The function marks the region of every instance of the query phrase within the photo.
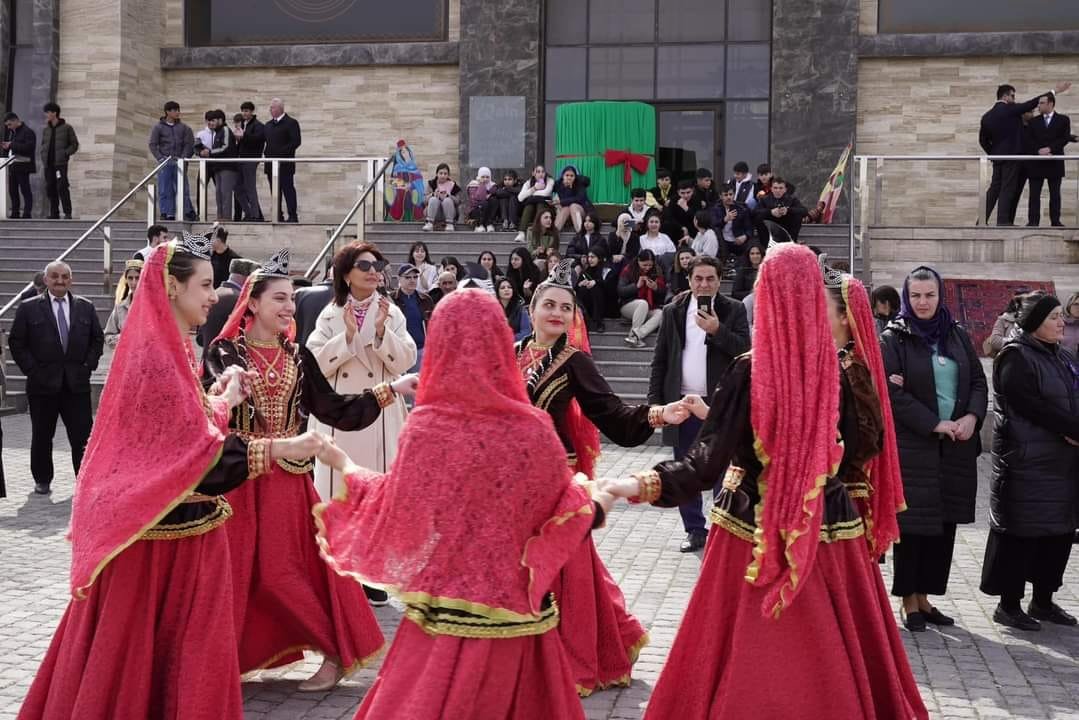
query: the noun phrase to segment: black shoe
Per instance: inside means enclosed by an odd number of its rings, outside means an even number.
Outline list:
[[[903,623],[907,630],[911,632],[923,632],[927,630],[926,615],[919,611],[909,613],[903,613]]]
[[[187,222],[196,222],[200,219],[196,213],[189,213],[184,215],[184,220]]]
[[[1066,227],[1064,223],[1060,222],[1051,223],[1052,227]]]
[[[298,223],[298,218],[294,216],[293,217],[289,217],[286,221],[288,223]]]
[[[63,219],[67,220],[71,220],[72,219],[72,215],[70,214],[65,214],[63,218]]]
[[[21,217],[23,219],[32,219],[32,215],[28,213],[24,213]]]
[[[993,620],[999,624],[1025,631],[1037,631],[1041,630],[1041,623],[1020,609],[1013,613],[1006,610],[998,604],[993,615]]]
[[[61,219],[59,214],[53,215],[50,214],[47,218],[47,219],[52,220],[57,220]]]
[[[1064,626],[1077,626],[1077,619],[1052,602],[1050,609],[1042,609],[1032,601],[1028,606],[1028,612],[1029,616],[1037,620]]]
[[[680,552],[685,553],[694,552],[705,547],[707,538],[707,533],[702,533],[692,532],[687,534],[680,546]]]
[[[35,483],[34,492],[36,494],[43,495],[47,495],[51,493],[51,489],[49,484],[43,483]]]
[[[1025,226],[1026,227],[1037,227],[1040,225],[1037,223],[1032,223],[1028,222]]]
[[[375,607],[379,607],[387,605],[389,601],[388,593],[384,590],[364,585],[363,589],[370,605]]]
[[[955,625],[955,620],[952,618],[941,613],[938,608],[934,607],[927,613],[923,613],[926,622],[939,626],[951,626]]]

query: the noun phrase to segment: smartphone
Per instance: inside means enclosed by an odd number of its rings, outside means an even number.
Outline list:
[[[698,310],[700,312],[711,314],[712,310],[712,302],[713,298],[710,296],[701,296],[697,298]]]
[[[636,228],[638,224],[636,220],[630,219],[625,224],[628,230],[633,230]]]

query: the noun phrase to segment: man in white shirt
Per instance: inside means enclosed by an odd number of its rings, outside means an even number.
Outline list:
[[[722,374],[734,358],[750,349],[750,332],[745,309],[741,303],[720,294],[720,262],[715,257],[697,256],[690,263],[690,290],[679,294],[664,309],[651,369],[648,398],[649,404],[663,404],[693,393],[709,400]],[[683,553],[702,549],[707,536],[701,498],[679,507],[687,535],[680,548]],[[664,443],[674,447],[675,460],[682,459],[693,443],[703,423],[692,416],[681,425],[664,429]]]
[[[631,192],[631,202],[623,211],[631,216],[638,226],[643,226],[646,216],[650,209],[647,204],[647,192],[642,188],[634,188]]]

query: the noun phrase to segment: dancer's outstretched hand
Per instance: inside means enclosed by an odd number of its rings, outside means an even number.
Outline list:
[[[297,461],[303,461],[319,455],[325,442],[330,439],[318,431],[308,431],[295,437],[282,439],[275,439],[272,444],[272,454],[275,459],[285,459]]]
[[[636,478],[629,476],[620,478],[599,478],[596,480],[597,488],[601,493],[608,493],[616,497],[627,498],[637,497],[640,492],[640,483]]]
[[[413,396],[417,392],[419,379],[419,375],[415,373],[409,373],[399,378],[390,385],[391,389],[398,395]]]
[[[344,475],[350,474],[356,467],[347,454],[339,447],[336,444],[332,438],[325,437],[317,457],[319,461]]]
[[[663,422],[669,425],[679,425],[689,417],[690,411],[681,400],[666,404],[663,409]]]
[[[614,494],[600,490],[593,494],[592,500],[598,503],[605,513],[609,513],[618,498]]]
[[[237,366],[229,366],[222,374],[211,389],[211,394],[217,394],[225,400],[229,408],[234,408],[244,401],[250,393],[250,386],[252,371],[245,371]],[[215,388],[218,393],[212,393]]]
[[[685,396],[680,403],[694,416],[701,420],[706,419],[710,408],[706,402],[698,395],[691,394]]]

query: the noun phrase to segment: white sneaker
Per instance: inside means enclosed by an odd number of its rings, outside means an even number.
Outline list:
[[[450,223],[446,223],[445,227],[445,231],[447,231],[451,232],[455,230],[454,224]]]
[[[495,232],[495,228],[493,225],[489,225],[485,228],[488,233],[492,233]]]
[[[478,233],[482,233],[485,232],[484,226],[478,224],[475,228],[474,232]]]
[[[520,243],[524,242],[525,238],[525,233],[523,232],[518,232],[514,239],[515,244],[516,243]]]
[[[433,223],[428,221],[423,225],[422,230],[425,231],[432,231],[433,229]]]

